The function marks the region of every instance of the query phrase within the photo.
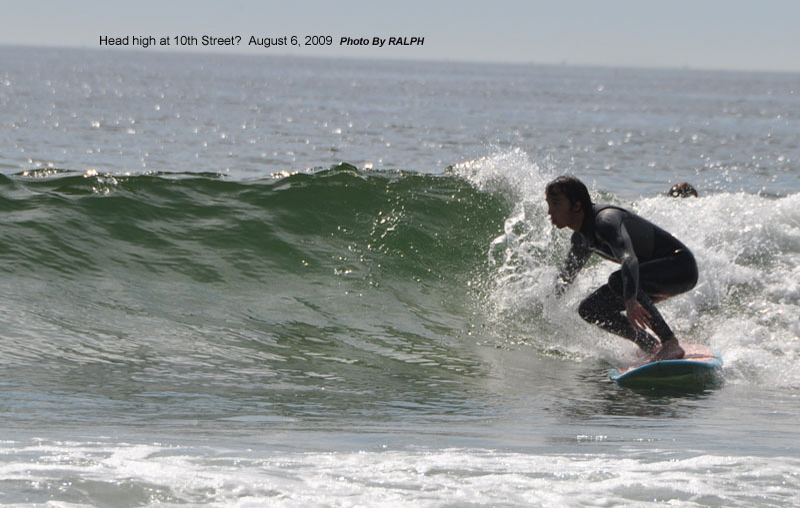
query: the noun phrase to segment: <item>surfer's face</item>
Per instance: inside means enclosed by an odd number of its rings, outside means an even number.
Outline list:
[[[580,212],[580,204],[573,205],[565,195],[560,193],[546,195],[546,199],[548,206],[548,213],[551,219],[552,224],[558,228],[570,227],[577,230],[574,226],[577,222],[579,229],[578,215]]]

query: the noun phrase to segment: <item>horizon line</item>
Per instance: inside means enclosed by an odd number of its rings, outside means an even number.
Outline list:
[[[758,69],[742,67],[701,67],[689,65],[655,65],[615,64],[561,61],[540,61],[467,59],[455,57],[410,58],[340,55],[302,55],[295,53],[286,53],[258,54],[256,50],[248,51],[236,50],[192,48],[180,50],[171,48],[113,47],[100,47],[81,45],[56,45],[0,42],[0,48],[17,48],[59,50],[69,50],[136,53],[136,54],[153,53],[176,55],[211,55],[218,56],[227,54],[236,57],[252,57],[293,58],[309,60],[332,60],[437,63],[490,65],[526,67],[530,66],[603,69],[614,70],[643,70],[735,73],[790,74],[800,74],[800,69]]]

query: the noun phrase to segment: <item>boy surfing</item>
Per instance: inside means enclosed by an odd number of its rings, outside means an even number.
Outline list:
[[[596,290],[581,302],[578,312],[583,319],[617,335],[632,341],[656,361],[684,358],[684,350],[654,304],[671,297],[691,290],[697,282],[698,271],[694,256],[686,246],[666,231],[628,210],[617,206],[593,204],[586,186],[574,176],[560,176],[546,186],[546,199],[551,222],[559,229],[567,227],[574,231],[569,252],[562,268],[556,290],[559,297],[572,282],[594,252],[610,261],[620,264],[620,269],[611,274],[607,283]]]

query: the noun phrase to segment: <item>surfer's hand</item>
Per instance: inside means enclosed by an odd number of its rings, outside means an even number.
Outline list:
[[[625,302],[626,312],[628,318],[635,329],[642,330],[650,326],[650,319],[651,315],[636,299],[632,298]]]
[[[568,284],[560,280],[557,280],[554,286],[554,292],[557,299],[559,299],[563,296],[566,291],[568,287]]]

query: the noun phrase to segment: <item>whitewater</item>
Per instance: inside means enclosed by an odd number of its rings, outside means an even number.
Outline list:
[[[0,503],[11,506],[795,506],[800,492],[800,405],[800,170],[800,105],[795,74],[327,60],[2,47],[0,77],[0,306]],[[590,263],[562,299],[555,300],[552,284],[569,244],[569,235],[550,226],[544,201],[545,183],[566,172],[586,181],[595,200],[628,207],[673,233],[695,252],[701,275],[696,289],[659,305],[678,337],[719,351],[724,360],[721,384],[695,391],[631,390],[609,381],[608,368],[634,360],[636,347],[583,322],[577,314],[578,302],[616,268],[600,259]],[[700,197],[677,199],[666,196],[671,184],[691,181]]]

